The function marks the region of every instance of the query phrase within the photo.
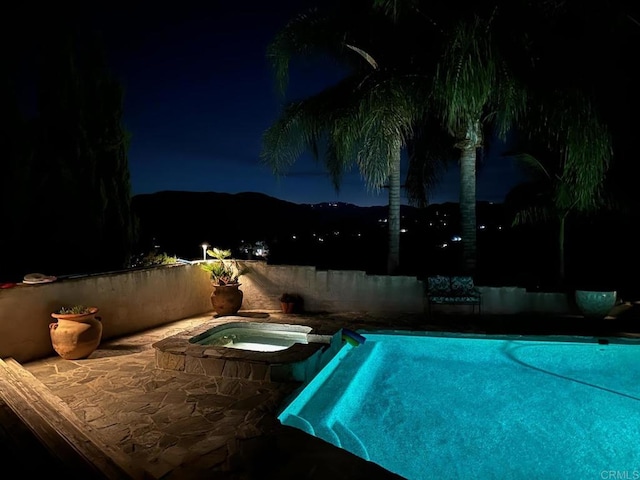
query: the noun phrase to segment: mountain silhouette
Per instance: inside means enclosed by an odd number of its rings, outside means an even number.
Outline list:
[[[341,255],[352,260],[349,264],[353,266],[354,257],[366,257],[373,255],[382,259],[386,258],[386,226],[387,206],[362,207],[346,203],[298,204],[281,200],[261,193],[247,192],[234,194],[209,192],[164,191],[158,193],[137,195],[132,198],[132,208],[138,219],[139,225],[140,250],[146,252],[154,250],[188,259],[201,258],[203,242],[219,248],[230,249],[239,257],[240,244],[261,241],[266,242],[271,250],[271,259],[284,263],[319,264],[324,256],[333,257],[335,261]],[[411,217],[419,215],[417,208],[402,206],[402,215]]]

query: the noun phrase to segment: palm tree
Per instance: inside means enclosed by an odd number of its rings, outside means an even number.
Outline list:
[[[434,102],[442,116],[443,123],[456,141],[455,146],[460,150],[460,207],[463,253],[463,269],[470,274],[475,273],[477,260],[476,219],[476,168],[478,151],[486,145],[485,133],[490,130],[503,140],[513,124],[526,109],[527,92],[515,78],[494,40],[493,23],[495,17],[483,18],[475,16],[470,19],[462,19],[453,29],[442,57],[437,67],[434,85]]]
[[[577,93],[558,92],[554,97],[553,108],[539,100],[537,114],[529,117],[544,121],[529,124],[527,144],[547,145],[540,155],[521,152],[511,154],[523,164],[530,176],[530,181],[520,186],[521,190],[527,190],[529,194],[525,196],[524,203],[517,205],[513,221],[514,225],[529,223],[552,222],[556,224],[558,237],[557,277],[558,285],[564,286],[566,279],[565,242],[566,223],[572,213],[587,214],[614,204],[614,200],[604,190],[605,177],[612,153],[610,137],[606,127],[599,120],[588,98]]]
[[[469,274],[475,274],[477,261],[476,216],[476,170],[480,151],[488,145],[487,139],[494,135],[503,141],[512,125],[525,110],[527,98],[526,90],[517,80],[503,51],[503,41],[507,38],[513,50],[513,37],[498,35],[508,22],[499,23],[501,10],[513,8],[508,2],[498,8],[498,2],[476,3],[437,2],[429,4],[427,10],[416,0],[374,0],[374,6],[395,20],[409,15],[423,19],[423,28],[435,31],[433,37],[439,53],[430,55],[426,60],[435,64],[432,94],[430,101],[434,114],[441,119],[442,124],[454,140],[454,145],[458,151],[460,170],[460,208],[463,254],[461,269]]]
[[[309,55],[323,50],[350,66],[350,71],[341,81],[306,99],[289,102],[276,122],[264,133],[262,159],[278,174],[282,174],[305,150],[309,150],[326,164],[337,192],[344,172],[353,166],[357,166],[368,187],[373,190],[379,189],[388,182],[389,194],[389,244],[387,270],[389,274],[397,273],[399,265],[400,201],[400,171],[402,150],[413,136],[413,127],[425,114],[427,90],[423,80],[403,74],[402,67],[407,65],[408,52],[391,48],[398,43],[401,29],[387,21],[386,17],[369,12],[364,17],[359,11],[354,22],[353,12],[338,11],[336,15],[323,16],[316,10],[297,17],[281,30],[268,48],[268,55],[274,69],[282,92],[285,88],[291,58],[297,55]],[[422,175],[421,180],[412,180],[410,198],[424,199],[424,187],[434,180],[437,168],[413,168],[411,174]]]
[[[599,203],[601,183],[610,157],[610,140],[587,96],[579,93],[569,94],[567,90],[549,91],[548,78],[556,79],[558,66],[566,62],[566,55],[571,53],[570,46],[558,53],[557,41],[572,42],[558,33],[568,29],[575,33],[570,12],[562,0],[550,0],[534,5],[529,2],[492,0],[486,3],[460,4],[454,2],[430,3],[427,13],[418,0],[374,0],[374,6],[396,20],[406,13],[424,19],[425,28],[436,27],[442,34],[439,44],[443,52],[437,63],[432,100],[444,125],[453,136],[460,151],[460,201],[464,267],[470,274],[476,269],[476,196],[475,191],[477,155],[487,144],[487,131],[504,140],[511,127],[530,128],[530,139],[537,138],[556,148],[560,183],[554,183],[552,202],[558,212],[567,210],[587,211]],[[545,95],[553,101],[540,101],[539,95]],[[533,102],[528,102],[532,92],[536,93]],[[553,36],[548,32],[551,25],[553,29]]]

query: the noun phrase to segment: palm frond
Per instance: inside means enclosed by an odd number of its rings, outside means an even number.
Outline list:
[[[604,202],[604,182],[612,154],[610,135],[606,127],[600,120],[589,99],[583,94],[576,92],[557,91],[547,98],[536,101],[536,108],[531,111],[528,117],[528,134],[530,141],[543,142],[549,152],[555,152],[557,166],[555,170],[559,182],[566,185],[566,189],[558,199],[580,211],[590,211]]]
[[[508,152],[507,155],[512,156],[520,165],[530,177],[537,178],[542,176],[548,182],[552,182],[556,176],[556,174],[551,172],[539,158],[531,154],[523,152]]]
[[[365,59],[369,65],[376,70],[380,67],[379,66],[375,59],[368,53],[362,49],[353,45],[347,44],[345,44],[345,47],[349,48],[357,53]]]
[[[512,225],[516,225],[538,223],[544,223],[556,220],[556,217],[552,215],[551,207],[546,206],[533,206],[516,212]]]
[[[405,193],[410,204],[420,207],[426,207],[431,197],[432,190],[440,181],[448,166],[457,161],[458,155],[456,151],[454,138],[443,129],[438,118],[428,115],[418,120],[413,135],[407,144],[409,163],[405,184]]]
[[[263,135],[263,151],[260,158],[280,175],[306,150],[311,151],[316,159],[324,163],[336,190],[345,171],[357,167],[368,188],[376,191],[386,183],[392,169],[397,166],[402,151],[414,134],[414,125],[424,117],[430,94],[431,82],[413,60],[416,50],[403,41],[407,35],[400,26],[392,25],[388,18],[378,12],[350,11],[353,7],[346,6],[347,14],[324,17],[315,11],[298,17],[288,24],[269,47],[269,54],[281,88],[285,88],[290,59],[295,55],[314,55],[319,51],[332,51],[336,57],[354,59],[358,61],[347,78],[311,97],[286,105],[280,117]],[[435,180],[438,167],[422,166],[419,178],[413,183],[422,185],[422,191]],[[411,175],[419,170],[410,168]]]
[[[435,99],[440,105],[444,123],[450,131],[457,132],[465,129],[467,124],[474,123],[479,119],[490,94],[493,83],[493,71],[495,67],[491,57],[487,39],[482,37],[479,32],[480,22],[476,19],[472,22],[460,22],[455,29],[450,40],[450,46],[445,52],[437,68],[434,89]]]
[[[290,63],[295,58],[307,58],[325,56],[354,70],[364,68],[377,70],[380,66],[378,55],[386,55],[385,63],[397,57],[400,52],[394,52],[390,55],[388,42],[392,42],[394,38],[392,24],[383,16],[375,16],[372,10],[364,12],[351,2],[345,2],[338,10],[324,12],[316,7],[296,16],[281,29],[267,47],[267,58],[273,70],[277,89],[283,95],[288,85]]]
[[[357,163],[369,187],[376,189],[385,182],[391,164],[397,160],[398,152],[407,145],[407,141],[413,136],[413,126],[421,114],[423,107],[416,101],[416,97],[420,92],[410,91],[410,86],[397,77],[382,75],[370,75],[368,80],[362,84],[362,94],[358,101],[358,107],[354,123],[357,129],[358,143],[363,146],[358,154]]]
[[[464,19],[454,27],[448,45],[437,66],[434,84],[434,99],[442,114],[444,125],[454,134],[458,135],[469,130],[469,126],[479,122],[494,122],[499,137],[504,138],[512,125],[526,109],[527,97],[525,88],[515,79],[494,42],[491,21],[475,16],[470,20]]]
[[[261,154],[261,160],[270,166],[276,175],[281,175],[301,156],[308,144],[314,144],[314,140],[318,127],[315,123],[311,107],[308,102],[292,102],[285,107],[280,117],[264,132],[262,140],[263,146]]]
[[[323,52],[334,52],[342,46],[342,34],[336,30],[335,25],[331,18],[321,12],[316,7],[304,13],[299,14],[289,21],[284,28],[279,31],[267,47],[267,58],[273,70],[278,91],[282,94],[286,91],[289,75],[290,62],[295,57],[309,56]]]
[[[373,0],[373,8],[382,11],[384,14],[389,16],[394,21],[398,21],[402,14],[413,14],[417,11],[420,4],[419,0]]]

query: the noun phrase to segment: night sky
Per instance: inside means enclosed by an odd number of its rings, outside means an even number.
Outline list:
[[[265,55],[267,44],[291,16],[314,3],[308,0],[263,2],[254,0],[239,2],[212,2],[200,7],[184,1],[164,7],[157,3],[118,8],[114,3],[101,7],[91,6],[87,12],[70,11],[79,25],[100,33],[107,50],[110,69],[122,83],[125,91],[124,123],[131,136],[129,158],[133,195],[168,190],[209,191],[233,193],[255,191],[297,203],[340,201],[365,206],[387,204],[386,191],[376,193],[367,191],[363,180],[355,169],[344,178],[340,192],[336,192],[326,172],[308,155],[302,156],[285,177],[277,178],[259,159],[262,132],[277,118],[283,99],[276,94],[272,74]],[[497,151],[485,159],[479,169],[477,199],[501,202],[508,191],[522,177],[510,158],[500,158]],[[339,78],[341,72],[337,66],[317,63],[303,63],[293,70],[289,90],[290,98],[315,92]],[[458,170],[453,166],[429,200],[433,203],[458,200]]]

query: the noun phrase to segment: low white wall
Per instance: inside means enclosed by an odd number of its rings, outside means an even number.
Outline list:
[[[241,277],[241,289],[244,293],[243,309],[280,309],[279,299],[282,293],[298,293],[303,297],[305,310],[334,312],[347,311],[391,312],[424,312],[424,283],[414,277],[398,276],[368,275],[362,271],[319,271],[313,266],[276,266],[257,261],[239,262],[247,269],[247,273]]]
[[[568,302],[566,294],[562,293],[527,292],[525,288],[512,286],[507,286],[503,287],[478,287],[482,294],[482,312],[488,314],[513,314],[530,312],[533,313],[553,313],[562,314],[570,311],[570,306]]]
[[[41,285],[19,285],[14,288],[0,290],[0,358],[13,357],[21,363],[55,354],[51,345],[48,325],[54,321],[49,315],[61,307],[79,304],[98,307],[103,326],[103,340],[144,330],[187,317],[213,311],[210,302],[211,287],[208,275],[196,265],[176,265],[135,271],[128,271],[63,280]],[[366,275],[363,271],[319,271],[309,266],[272,266],[260,261],[240,261],[248,272],[240,278],[244,295],[242,310],[276,310],[280,308],[279,299],[282,293],[298,293],[304,298],[304,308],[308,311],[344,312],[349,311],[415,313],[425,312],[424,283],[414,277]],[[530,293],[519,287],[480,287],[483,295],[483,314],[509,314],[525,312],[565,313],[569,309],[565,295],[560,294]],[[456,313],[468,313],[464,306],[452,307]]]
[[[80,304],[99,307],[98,316],[102,317],[104,339],[121,336],[208,311],[211,307],[209,298],[211,290],[206,273],[196,266],[178,265],[143,270],[122,272],[63,280],[47,284],[33,285],[21,284],[14,288],[0,290],[0,357],[14,357],[17,361],[22,362],[54,354],[49,334],[49,324],[55,320],[49,315],[61,307]]]

